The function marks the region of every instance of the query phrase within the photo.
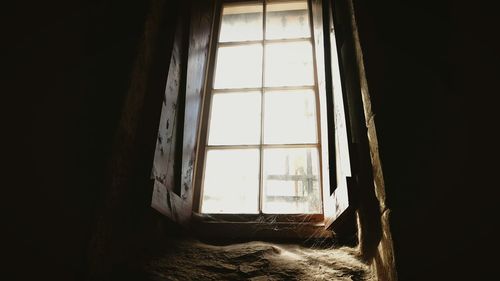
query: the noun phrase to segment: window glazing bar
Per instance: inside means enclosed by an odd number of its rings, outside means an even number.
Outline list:
[[[283,43],[304,42],[312,42],[312,38],[310,37],[303,37],[301,38],[291,38],[275,39],[255,40],[242,41],[226,42],[220,42],[218,43],[218,47],[241,46],[256,44],[262,44],[263,42],[271,44],[274,43]]]
[[[263,90],[266,91],[277,91],[298,90],[315,90],[317,86],[313,85],[307,85],[303,86],[279,86],[263,87],[241,88],[230,88],[212,89],[212,93],[215,94],[225,93],[244,92],[259,92]]]
[[[319,146],[321,144],[317,143],[309,143],[305,144],[264,144],[258,145],[260,144],[248,145],[207,145],[206,148],[209,149],[245,149],[266,148],[314,148]]]

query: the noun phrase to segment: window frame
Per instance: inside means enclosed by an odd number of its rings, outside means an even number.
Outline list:
[[[330,139],[324,142],[328,133],[325,128],[330,126],[326,116],[327,105],[321,99],[318,71],[324,71],[318,66],[326,61],[318,62],[315,33],[314,31],[313,4],[311,0],[306,0],[308,7],[308,16],[310,32],[310,38],[282,39],[265,39],[265,30],[262,40],[256,40],[239,42],[219,43],[218,40],[222,22],[222,12],[224,4],[236,4],[244,2],[246,4],[264,4],[263,13],[264,31],[266,27],[265,8],[265,2],[291,2],[295,0],[218,0],[215,7],[209,47],[208,67],[205,80],[199,125],[194,178],[194,185],[193,212],[201,221],[242,223],[255,222],[274,223],[278,222],[287,223],[311,223],[317,226],[323,226],[324,218],[325,190],[329,190],[330,180],[332,165],[324,165],[332,160],[328,152]],[[262,175],[259,180],[259,214],[229,214],[225,213],[217,214],[207,214],[201,213],[201,206],[203,198],[203,184],[206,159],[211,107],[213,101],[212,97],[214,92],[213,85],[215,76],[217,52],[219,45],[246,45],[254,43],[275,42],[303,42],[310,42],[312,47],[313,76],[314,84],[310,86],[267,87],[263,85],[255,90],[264,92],[269,89],[276,90],[287,89],[285,90],[309,89],[314,91],[315,107],[316,112],[317,144],[299,144],[300,146],[317,148],[319,159],[318,167],[320,187],[321,207],[321,212],[312,214],[262,214],[262,192],[263,186]],[[264,156],[262,147],[285,146],[293,146],[289,144],[267,145],[262,143],[253,146],[260,148],[260,157]],[[249,90],[253,88],[232,88],[227,91]],[[265,51],[263,47],[263,67],[265,64]],[[222,92],[226,89],[217,89],[216,92]],[[261,108],[261,116],[264,115],[264,108]],[[262,157],[259,165],[262,166]],[[261,98],[265,98],[263,92]],[[261,122],[261,134],[263,130]],[[231,148],[238,145],[230,145]],[[325,175],[328,179],[325,183]],[[240,145],[243,147],[248,145]]]
[[[325,101],[327,117],[322,126],[326,126],[328,134],[323,136],[327,141],[321,142],[328,147],[328,154],[322,153],[322,164],[329,169],[328,184],[323,184],[323,222],[278,222],[274,219],[259,218],[255,221],[233,223],[212,217],[202,218],[193,206],[199,203],[198,172],[198,141],[203,132],[202,119],[207,77],[212,68],[208,67],[212,48],[213,34],[216,16],[220,1],[192,0],[178,17],[173,45],[185,45],[186,53],[180,58],[179,53],[172,52],[168,77],[161,113],[162,118],[159,127],[151,174],[153,189],[151,207],[174,222],[195,229],[201,225],[201,235],[212,232],[218,237],[244,238],[249,236],[254,238],[267,237],[285,238],[326,237],[334,231],[335,236],[352,235],[356,232],[356,213],[359,197],[358,192],[371,184],[369,164],[370,158],[366,145],[364,118],[356,64],[353,58],[356,23],[344,6],[344,1],[323,0],[309,0],[310,13],[313,23],[314,48],[321,51],[316,53],[317,68],[321,69],[318,86]],[[169,121],[178,127],[176,136],[178,140],[174,147],[170,140]],[[172,65],[181,65],[181,79],[174,75],[171,80],[170,70],[177,71]],[[177,169],[173,178],[167,176],[172,163]],[[345,170],[341,162],[344,155],[350,162]],[[172,95],[178,95],[179,104],[168,100]],[[176,153],[175,160],[168,157],[167,151]],[[345,138],[344,133],[348,136],[345,143],[338,142],[338,138]],[[183,25],[187,24],[188,32],[182,33]],[[177,116],[173,119],[163,120],[164,116],[173,116]],[[184,87],[172,87],[176,83],[181,83]],[[226,2],[238,2],[241,0],[226,0]],[[180,32],[186,36],[176,36]],[[337,116],[342,118],[338,124]],[[341,85],[333,84],[337,80]],[[337,73],[332,72],[333,67]]]

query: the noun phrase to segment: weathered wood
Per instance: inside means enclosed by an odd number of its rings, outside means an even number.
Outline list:
[[[337,187],[332,194],[335,201],[335,221],[332,221],[331,228],[338,233],[355,232],[354,225],[354,211],[355,207],[354,200],[353,189],[355,189],[355,182],[352,177],[350,152],[352,148],[349,148],[351,132],[347,126],[349,118],[349,114],[347,110],[345,95],[340,74],[340,69],[335,30],[331,6],[331,2],[327,1],[323,10],[325,15],[328,19],[326,23],[329,31],[331,66],[331,74],[333,101],[333,105],[335,129],[335,139],[336,167]]]
[[[374,114],[372,110],[371,102],[364,65],[362,49],[357,27],[353,0],[343,0],[335,1],[338,18],[344,26],[345,39],[341,46],[341,54],[344,68],[351,68],[346,73],[349,116],[351,120],[352,129],[353,155],[352,159],[355,159],[356,191],[357,198],[358,243],[360,251],[364,259],[371,263],[378,280],[392,281],[398,278],[395,269],[395,259],[389,222],[389,211],[385,203],[385,188],[383,179],[382,166],[378,151],[378,145]]]
[[[185,72],[187,61],[186,39],[188,30],[188,26],[184,18],[189,16],[188,6],[186,4],[177,17],[177,23],[165,90],[158,132],[156,147],[151,175],[154,181],[152,200],[151,206],[161,213],[175,221],[178,221],[178,213],[176,207],[180,199],[176,192],[176,188],[175,184],[180,181],[176,179],[176,175],[179,174],[180,165],[175,157],[179,154],[178,149],[183,147],[178,143],[182,143],[182,135],[179,134],[179,128],[183,132],[179,102],[184,94],[185,86]]]
[[[209,214],[193,213],[193,221],[206,222],[228,222],[235,223],[239,222],[246,223],[273,223],[277,222],[298,223],[319,223],[323,222],[323,214]]]
[[[178,195],[172,191],[177,189],[174,187],[169,189],[161,180],[155,177],[155,181],[152,206],[159,211],[173,220],[182,224],[188,223],[191,216],[194,190],[193,181],[194,170],[197,148],[197,140],[202,99],[204,92],[209,51],[210,37],[211,33],[214,5],[213,1],[193,0],[191,6],[188,59],[187,64],[187,68],[184,117],[183,123],[182,146],[182,166],[178,181],[173,180],[180,183],[180,191]]]
[[[325,221],[331,221],[333,214],[332,208],[334,205],[329,191],[331,185],[335,185],[335,170],[334,161],[335,155],[330,153],[330,143],[334,141],[334,135],[331,129],[331,124],[329,124],[330,116],[328,108],[332,108],[328,104],[332,100],[326,96],[331,92],[331,87],[326,78],[326,72],[329,72],[329,65],[325,57],[325,42],[323,29],[322,0],[311,0],[311,12],[310,14],[312,18],[314,43],[315,51],[317,86],[318,90],[319,102],[318,106],[320,115],[321,135],[322,176],[323,208]]]
[[[197,222],[193,224],[193,229],[197,235],[203,238],[230,239],[287,239],[310,239],[321,238],[321,239],[333,237],[333,233],[325,229],[322,224],[311,222],[302,223],[294,222],[287,223],[275,222],[270,223],[256,222]]]
[[[182,78],[182,64],[185,64],[183,40],[186,28],[183,24],[180,13],[177,22],[174,44],[170,61],[167,81],[162,105],[160,121],[152,171],[152,178],[159,182],[169,190],[174,191],[174,174],[175,151],[178,135],[176,134],[178,125],[178,110],[179,106],[178,101],[181,88]]]
[[[343,95],[342,82],[340,77],[338,55],[332,16],[330,5],[330,1],[311,0],[312,8],[318,75],[318,85],[320,93],[320,100],[321,110],[326,111],[328,125],[327,129],[328,137],[322,136],[322,142],[329,145],[322,145],[323,165],[327,167],[329,178],[324,178],[324,183],[323,196],[325,223],[325,227],[331,227],[339,231],[349,220],[353,220],[353,214],[352,193],[349,178],[351,174],[351,166],[349,152],[349,133],[346,123],[345,101]]]
[[[194,189],[193,181],[195,163],[197,148],[197,140],[200,118],[202,99],[204,94],[208,62],[210,41],[213,19],[214,2],[210,1],[196,0],[193,11],[191,25],[190,41],[187,79],[186,96],[186,114],[184,124],[184,143],[182,161],[181,194],[184,209],[191,214],[192,208]]]

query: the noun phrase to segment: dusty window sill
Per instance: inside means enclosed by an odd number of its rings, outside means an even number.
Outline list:
[[[323,214],[310,215],[219,215],[193,214],[193,218],[191,226],[197,235],[204,238],[249,239],[304,239],[317,238],[322,239],[329,238],[333,238],[333,232],[324,229]]]

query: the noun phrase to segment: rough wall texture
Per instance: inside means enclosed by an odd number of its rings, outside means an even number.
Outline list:
[[[16,8],[8,7],[12,22],[7,28],[14,37],[9,40],[14,52],[8,52],[14,64],[9,72],[10,80],[15,86],[10,96],[20,100],[19,107],[8,106],[13,112],[8,122],[15,129],[15,146],[8,146],[15,160],[8,165],[13,168],[12,194],[1,196],[9,201],[9,226],[5,228],[9,238],[7,254],[14,265],[8,264],[4,267],[13,273],[11,280],[45,279],[60,280],[83,280],[87,272],[87,245],[93,229],[96,207],[103,194],[113,139],[119,118],[139,40],[142,33],[148,5],[146,1],[106,1],[58,1],[27,3],[15,3]]]
[[[370,262],[373,270],[379,280],[390,281],[397,281],[396,264],[392,236],[389,220],[390,210],[386,204],[385,184],[382,169],[382,164],[380,159],[378,139],[376,134],[375,117],[371,103],[371,98],[367,82],[363,54],[360,41],[353,2],[349,0],[349,6],[351,13],[351,22],[353,27],[355,55],[358,67],[360,82],[360,88],[365,119],[365,125],[367,129],[367,134],[372,170],[372,178],[375,195],[377,199],[380,212],[380,229],[381,231],[380,240],[376,246],[376,250],[372,255]],[[359,225],[361,241],[360,242],[361,250],[363,250],[365,240],[363,236],[373,235],[370,233],[363,233],[363,226]],[[359,213],[368,209],[360,208]],[[364,215],[360,213],[359,216]]]
[[[113,148],[108,169],[108,183],[105,187],[103,200],[97,211],[97,219],[89,249],[89,279],[94,280],[106,280],[112,272],[113,267],[129,259],[138,252],[141,247],[152,241],[142,241],[145,237],[151,217],[151,211],[148,204],[152,193],[152,182],[148,181],[152,162],[162,101],[166,83],[169,63],[172,50],[175,26],[179,7],[178,3],[152,0],[149,4],[149,11],[146,17],[143,31],[134,65],[130,75],[128,90],[125,96],[117,129],[114,137]]]
[[[389,221],[393,237],[398,277],[399,281],[416,280],[466,280],[491,278],[492,261],[476,258],[482,251],[476,242],[495,240],[492,230],[493,224],[489,210],[496,192],[488,191],[488,176],[484,177],[491,169],[485,163],[490,154],[477,151],[481,147],[490,147],[482,142],[486,139],[472,133],[487,132],[485,125],[491,112],[481,96],[490,76],[498,72],[477,64],[476,60],[498,64],[498,55],[485,60],[492,52],[477,50],[492,44],[487,35],[492,14],[479,12],[488,9],[481,5],[466,5],[452,4],[441,1],[433,2],[375,1],[353,0],[356,16],[374,116],[381,160],[383,165],[385,188],[385,207],[391,210],[389,214],[382,213],[382,223]],[[471,77],[482,76],[476,81]]]
[[[379,147],[375,124],[375,115],[372,108],[372,100],[367,82],[362,48],[360,42],[355,11],[353,1],[334,1],[333,6],[333,11],[336,24],[336,31],[338,38],[339,55],[341,62],[341,69],[343,77],[343,86],[346,93],[351,132],[351,159],[353,163],[355,186],[357,198],[357,213],[359,250],[365,260],[370,263],[379,280],[390,281],[397,281],[393,244],[389,222],[390,211],[386,203],[385,185],[379,151]]]

